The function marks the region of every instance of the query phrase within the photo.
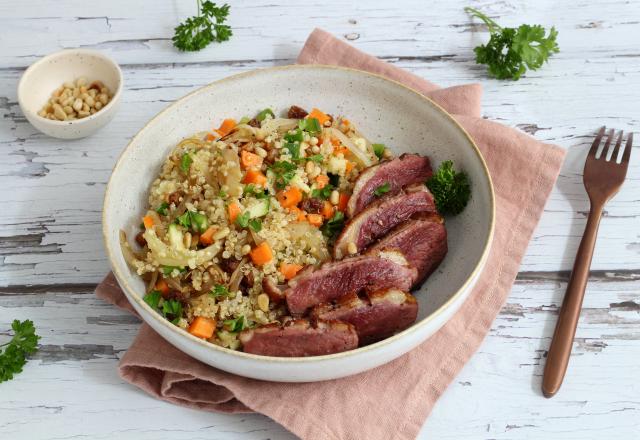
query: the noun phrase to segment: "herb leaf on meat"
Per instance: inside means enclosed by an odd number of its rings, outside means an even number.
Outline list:
[[[385,144],[377,143],[375,143],[371,145],[376,156],[380,159],[383,157],[384,151],[386,147]]]
[[[387,182],[375,188],[374,193],[375,196],[379,197],[386,193],[390,191],[391,187],[390,183],[388,182]]]
[[[227,25],[223,24],[228,17],[230,6],[226,4],[220,7],[211,1],[205,0],[204,2],[197,0],[198,11],[198,15],[188,18],[175,28],[175,34],[172,40],[175,47],[183,51],[198,51],[206,47],[212,42],[220,42],[227,41],[232,35],[232,29]]]
[[[477,64],[487,64],[490,75],[498,79],[507,79],[518,80],[528,69],[537,70],[544,64],[553,53],[560,52],[556,40],[558,33],[552,26],[547,36],[545,28],[540,25],[521,25],[517,28],[503,28],[490,18],[476,9],[467,6],[464,11],[482,20],[488,27],[490,34],[490,41],[485,45],[480,45],[474,49]]]
[[[462,212],[470,199],[471,193],[470,185],[467,174],[463,171],[457,172],[454,170],[452,161],[444,161],[438,169],[427,182],[426,184],[434,197],[437,209],[442,214],[447,214],[456,215]]]
[[[0,383],[6,381],[13,379],[14,375],[22,372],[23,367],[26,363],[26,356],[37,352],[37,343],[40,338],[35,332],[35,328],[31,320],[20,321],[14,320],[11,326],[14,333],[12,339],[8,342],[0,345],[0,349],[4,347],[0,352]]]

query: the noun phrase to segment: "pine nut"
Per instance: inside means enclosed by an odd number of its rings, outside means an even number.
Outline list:
[[[96,102],[94,107],[96,110],[100,110],[103,106],[102,102],[98,101],[99,102]]]
[[[261,309],[265,313],[269,311],[269,297],[267,294],[263,293],[259,295],[258,296],[257,300],[260,311]]]
[[[53,108],[54,110],[54,115],[58,120],[62,121],[66,120],[67,116],[62,107],[58,104],[54,104]]]
[[[83,106],[83,102],[82,99],[78,98],[74,101],[73,105],[73,109],[76,111],[77,111],[81,110]]]
[[[68,81],[53,91],[50,98],[46,102],[38,113],[41,117],[54,120],[71,120],[88,116],[93,114],[107,105],[111,98],[110,90],[100,81],[94,81],[89,88],[87,85],[87,79],[83,77],[79,77],[74,81]]]
[[[95,105],[95,101],[90,95],[86,98],[84,99],[85,103],[90,107],[93,107]]]
[[[256,154],[263,158],[267,157],[268,154],[267,151],[260,147],[256,147],[255,150]]]
[[[249,253],[251,250],[251,246],[247,244],[244,244],[241,249],[241,253],[243,256],[249,254]]]
[[[305,170],[309,175],[312,174],[315,169],[315,166],[313,162],[309,161],[307,161],[305,166]]]
[[[333,190],[330,195],[330,202],[334,205],[338,205],[339,201],[339,193],[337,190]]]

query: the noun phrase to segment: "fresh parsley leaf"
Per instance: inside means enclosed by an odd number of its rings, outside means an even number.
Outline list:
[[[297,142],[288,142],[284,143],[283,148],[287,149],[294,160],[296,160],[300,158],[300,143],[296,141]]]
[[[183,307],[181,302],[173,299],[169,299],[164,301],[162,307],[162,312],[165,318],[170,321],[174,324],[176,324],[182,316]]]
[[[457,172],[454,170],[452,161],[444,161],[426,184],[434,197],[437,209],[442,214],[447,214],[456,215],[462,212],[466,206],[471,196],[471,190],[467,174],[463,171]]]
[[[316,198],[320,198],[325,200],[329,198],[334,187],[330,184],[326,184],[322,189],[316,189],[312,190],[311,195],[311,197]]]
[[[290,162],[284,161],[276,161],[269,169],[274,173],[275,177],[275,184],[276,188],[281,189],[285,188],[286,186],[295,175],[296,165]]]
[[[333,238],[344,228],[345,220],[344,214],[340,211],[336,211],[331,219],[324,223],[320,228],[320,229],[325,236],[331,239]]]
[[[165,276],[168,276],[172,274],[174,270],[178,270],[181,273],[187,272],[185,267],[173,266],[162,266],[162,271]]]
[[[304,119],[301,119],[298,124],[299,129],[309,132],[311,134],[317,134],[321,132],[321,126],[317,118],[308,118]]]
[[[262,228],[262,223],[260,219],[256,218],[252,219],[251,218],[248,222],[248,226],[255,232],[260,232]]]
[[[283,136],[286,141],[291,142],[301,142],[304,140],[304,136],[302,131],[301,129],[297,129],[292,133],[287,133]]]
[[[269,115],[273,118],[275,118],[275,114],[274,113],[270,108],[267,108],[258,113],[259,114],[255,117],[258,122],[262,122],[265,118],[266,120],[267,115]]]
[[[306,158],[307,161],[311,161],[317,163],[322,163],[323,159],[324,161],[324,156],[321,154],[316,154]]]
[[[258,199],[264,199],[269,197],[268,191],[256,186],[252,184],[249,184],[244,187],[244,191],[243,192],[245,196],[253,196]]]
[[[23,367],[26,363],[26,356],[37,352],[37,343],[40,338],[35,332],[35,328],[31,320],[20,321],[15,319],[11,325],[14,335],[10,341],[0,345],[0,349],[6,347],[0,351],[0,383],[6,381],[13,379],[14,375],[22,372]]]
[[[249,224],[250,217],[250,213],[246,210],[245,212],[237,216],[235,223],[239,226],[243,228],[246,228]]]
[[[219,192],[219,197],[224,198],[228,197],[227,196],[227,193],[223,190],[221,189]]]
[[[339,187],[340,180],[340,176],[336,174],[328,173],[327,172],[327,176],[329,177],[329,183],[334,187]]]
[[[229,26],[223,24],[226,20],[229,13],[230,6],[226,4],[220,7],[210,1],[206,0],[203,2],[197,0],[198,14],[185,20],[185,21],[175,28],[175,34],[172,40],[175,47],[183,51],[199,51],[214,41],[219,42],[227,41],[232,35],[232,31]]]
[[[224,326],[229,332],[236,333],[241,331],[247,327],[246,317],[243,315],[237,318],[224,321]]]
[[[494,21],[481,12],[473,8],[467,7],[466,12],[482,20],[488,27],[490,34],[489,42],[485,45],[480,45],[474,49],[477,64],[487,64],[490,75],[498,79],[507,79],[518,80],[528,69],[537,70],[544,64],[553,53],[560,52],[556,40],[558,33],[553,26],[547,35],[545,29],[539,25],[530,25],[524,24],[517,28],[503,28]]]
[[[186,153],[182,155],[180,162],[180,168],[184,173],[188,172],[193,161],[190,154]]]
[[[371,145],[376,156],[380,159],[383,157],[384,151],[386,147],[385,144],[379,143],[375,143]]]
[[[195,211],[185,211],[185,213],[180,216],[176,218],[176,223],[188,229],[190,228],[197,232],[203,233],[207,229],[208,225],[208,220],[206,216]]]
[[[166,216],[168,213],[168,209],[169,205],[167,202],[163,202],[156,210],[157,213],[161,215]]]
[[[145,295],[143,299],[151,308],[156,309],[158,308],[160,297],[161,299],[161,292],[157,291],[158,290],[153,290]]]
[[[382,196],[384,194],[389,192],[391,188],[391,186],[389,182],[387,182],[383,184],[374,189],[374,195],[378,197]]]
[[[223,285],[218,284],[216,285],[215,285],[210,293],[212,295],[216,298],[224,297],[228,297],[232,295],[231,294],[227,288]]]

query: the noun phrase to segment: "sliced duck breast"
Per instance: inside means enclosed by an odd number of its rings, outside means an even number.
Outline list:
[[[301,272],[289,282],[289,288],[284,292],[289,310],[293,315],[301,315],[309,308],[321,303],[327,303],[340,298],[347,294],[361,291],[372,292],[392,288],[408,291],[417,276],[417,270],[408,265],[407,261],[401,253],[392,250],[380,252],[370,252],[366,255],[359,256],[336,262],[328,262],[315,269],[305,270]]]
[[[315,319],[330,320],[337,320],[352,324],[358,335],[360,346],[372,343],[386,338],[411,326],[416,321],[418,310],[418,304],[414,296],[409,293],[396,289],[390,289],[374,292],[363,298],[354,293],[340,299],[334,304],[324,304],[315,306],[310,315]]]
[[[403,187],[413,184],[426,182],[432,176],[432,171],[429,158],[415,154],[404,154],[397,158],[377,164],[363,171],[356,180],[353,191],[346,208],[347,216],[351,218],[379,197],[376,193],[376,189],[385,190],[382,194],[388,196],[398,194]]]
[[[413,286],[419,285],[437,268],[444,258],[448,250],[447,241],[447,233],[442,217],[436,214],[426,214],[410,220],[398,226],[377,243],[370,247],[370,253],[375,254],[384,250],[400,250],[410,265],[416,268],[418,273]]]
[[[407,220],[416,213],[427,212],[436,212],[434,199],[431,193],[424,184],[418,183],[404,188],[396,195],[372,202],[349,221],[336,241],[334,246],[333,255],[336,260],[349,255],[349,243],[355,243],[355,250],[359,252],[401,223]]]
[[[239,336],[244,352],[268,356],[291,357],[317,356],[341,352],[357,348],[358,344],[358,337],[354,327],[350,324],[336,321],[320,321],[311,322],[306,319],[293,319],[282,325],[277,323],[269,324],[253,329],[243,330]]]

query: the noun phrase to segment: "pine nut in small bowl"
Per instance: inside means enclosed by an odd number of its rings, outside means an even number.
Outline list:
[[[112,120],[118,108],[123,86],[123,77],[120,68],[112,59],[97,51],[78,49],[68,49],[48,55],[31,65],[24,73],[18,85],[18,100],[22,111],[27,119],[36,129],[52,137],[63,139],[77,139],[91,135]]]

